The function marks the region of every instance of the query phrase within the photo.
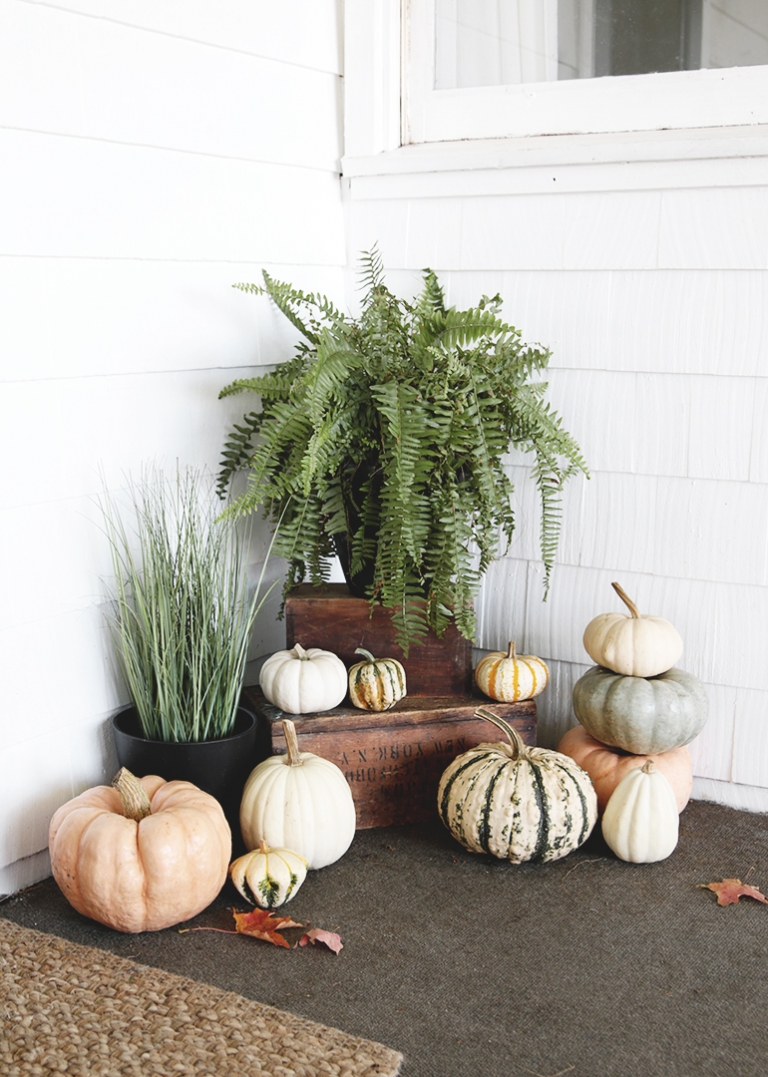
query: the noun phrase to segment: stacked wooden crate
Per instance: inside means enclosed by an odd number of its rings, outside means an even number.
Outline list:
[[[473,745],[497,739],[489,724],[473,715],[481,702],[508,721],[528,744],[536,744],[536,706],[533,700],[515,704],[496,703],[479,696],[473,688],[472,645],[451,625],[441,640],[430,633],[423,646],[412,646],[407,659],[402,655],[389,614],[381,606],[371,609],[366,599],[351,597],[345,584],[332,584],[321,591],[302,585],[286,599],[286,646],[318,647],[336,653],[348,667],[361,660],[354,650],[361,646],[378,658],[398,658],[406,670],[408,695],[387,712],[364,711],[346,704],[324,713],[289,716],[267,702],[257,688],[245,689],[245,703],[257,712],[268,735],[269,751],[278,754],[286,750],[280,719],[290,717],[295,723],[301,750],[313,752],[336,763],[345,774],[355,801],[358,828],[404,824],[436,818],[436,794],[441,774],[451,760]]]

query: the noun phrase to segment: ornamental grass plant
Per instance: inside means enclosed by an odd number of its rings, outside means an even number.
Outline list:
[[[329,560],[341,544],[349,553],[351,577],[369,568],[366,596],[390,609],[403,652],[433,629],[439,637],[452,620],[467,639],[475,639],[474,596],[491,561],[511,542],[514,530],[513,487],[504,460],[511,447],[533,454],[532,476],[542,503],[540,535],[546,593],[559,537],[561,492],[566,481],[577,472],[588,473],[577,444],[545,400],[547,384],[539,378],[552,353],[541,347],[521,343],[521,332],[501,319],[501,297],[482,297],[475,307],[461,311],[449,306],[434,271],[424,270],[421,291],[412,303],[396,296],[386,287],[381,259],[375,250],[362,256],[363,309],[356,319],[343,314],[324,296],[304,293],[263,273],[264,285],[240,284],[234,287],[270,298],[302,335],[294,357],[263,376],[231,382],[220,396],[249,392],[260,397],[260,409],[247,412],[231,432],[224,449],[218,487],[223,497],[238,472],[247,471],[248,486],[228,510],[232,517],[259,509],[283,522],[275,550],[289,562],[285,593],[305,579],[320,585],[329,578]]]
[[[180,742],[208,741],[228,736],[234,729],[253,625],[267,595],[261,596],[264,568],[251,596],[243,563],[247,539],[233,519],[218,520],[222,510],[211,482],[199,471],[188,467],[170,479],[157,469],[144,473],[140,481],[129,481],[123,500],[106,493],[100,503],[111,552],[114,578],[113,607],[110,625],[119,663],[146,739]]]

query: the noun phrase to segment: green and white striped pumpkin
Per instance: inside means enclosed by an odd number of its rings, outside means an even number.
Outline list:
[[[364,656],[364,660],[352,666],[349,671],[348,680],[350,699],[354,706],[360,709],[375,711],[386,711],[406,695],[406,681],[405,670],[400,662],[392,658],[376,659],[369,651],[358,647],[354,652]]]
[[[441,819],[454,837],[469,851],[489,854],[516,863],[557,860],[579,847],[589,836],[598,818],[597,797],[590,778],[571,758],[554,751],[525,745],[516,730],[490,710],[480,707],[475,715],[491,722],[505,733],[510,742],[483,743],[458,756],[443,773],[438,790],[438,808]]]
[[[289,901],[295,896],[306,877],[308,869],[307,859],[292,850],[270,847],[263,839],[257,848],[236,859],[230,866],[230,876],[235,887],[246,900],[263,908],[275,908]]]

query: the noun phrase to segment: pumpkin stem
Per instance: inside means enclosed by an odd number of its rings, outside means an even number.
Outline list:
[[[304,649],[299,643],[295,643],[293,648],[296,653],[298,658],[303,661],[309,660],[309,657],[307,653]]]
[[[151,814],[151,806],[149,797],[141,781],[123,766],[114,777],[112,784],[117,790],[121,799],[124,816],[138,822]]]
[[[657,770],[652,759],[648,759],[642,768],[642,772],[646,774],[652,774]]]
[[[485,707],[479,707],[475,713],[475,717],[489,721],[502,731],[508,737],[513,753],[512,760],[516,760],[526,755],[526,747],[522,739],[515,729],[503,719]]]
[[[357,654],[363,655],[368,661],[372,663],[376,661],[373,655],[367,650],[361,647],[356,648],[354,653]]]
[[[303,762],[300,757],[300,751],[294,723],[288,719],[282,719],[282,725],[287,747],[287,755],[286,764],[293,767],[302,766]]]
[[[517,642],[513,641],[508,644],[507,658],[514,661],[516,658],[516,643]]]
[[[269,847],[265,840],[261,838],[259,846],[259,851],[261,854],[265,854],[269,851]]]
[[[628,608],[632,617],[637,619],[641,616],[637,607],[631,599],[627,595],[619,583],[613,581],[612,586],[622,601]]]

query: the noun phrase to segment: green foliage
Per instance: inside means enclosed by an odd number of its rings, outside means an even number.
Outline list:
[[[303,336],[292,359],[260,377],[232,382],[220,395],[252,391],[261,398],[261,410],[248,412],[226,440],[218,486],[222,497],[237,472],[247,468],[248,486],[227,512],[233,517],[262,508],[267,516],[283,519],[274,550],[290,561],[285,591],[307,578],[316,585],[328,579],[327,559],[334,551],[332,535],[347,532],[351,537],[352,574],[373,561],[375,575],[368,596],[391,609],[403,649],[423,638],[429,626],[440,635],[453,618],[465,638],[475,638],[473,599],[492,558],[511,541],[515,524],[511,501],[513,489],[503,461],[511,446],[535,454],[532,472],[542,503],[541,544],[547,590],[559,534],[561,488],[570,475],[587,469],[576,443],[544,400],[546,384],[533,379],[548,366],[549,351],[521,344],[520,332],[500,318],[501,297],[483,297],[474,309],[449,308],[434,271],[424,271],[422,291],[412,304],[398,298],[385,286],[381,259],[375,250],[362,256],[363,305],[358,319],[345,318],[325,297],[305,294],[264,274],[264,285],[235,285],[245,291],[268,295]]]
[[[203,741],[224,737],[234,729],[253,624],[266,596],[259,598],[264,571],[251,598],[242,565],[244,542],[234,521],[216,522],[220,508],[214,492],[196,471],[189,469],[171,481],[157,471],[144,475],[140,483],[130,482],[124,506],[106,493],[101,506],[112,557],[114,577],[114,614],[110,622],[120,664],[145,737],[165,741]]]

